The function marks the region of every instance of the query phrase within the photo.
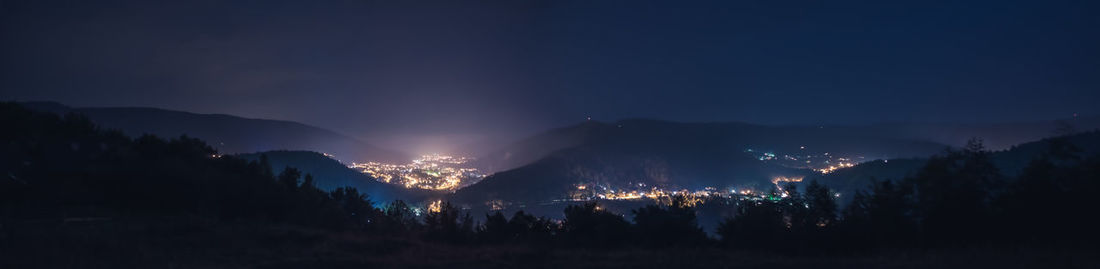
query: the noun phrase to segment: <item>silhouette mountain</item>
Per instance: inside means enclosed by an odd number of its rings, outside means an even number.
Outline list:
[[[547,131],[517,141],[493,150],[477,149],[468,149],[463,152],[479,152],[477,166],[486,171],[501,171],[513,169],[536,161],[557,151],[577,146],[597,138],[602,128],[621,125],[637,127],[706,129],[719,135],[738,140],[748,148],[770,151],[823,153],[827,152],[853,154],[865,156],[869,159],[885,159],[926,157],[939,151],[948,146],[962,147],[970,138],[981,137],[986,147],[992,150],[1005,150],[1012,146],[1053,136],[1063,129],[1086,131],[1100,128],[1100,117],[1075,117],[1048,121],[985,123],[891,123],[861,125],[773,126],[734,122],[716,123],[679,123],[640,119],[633,119],[610,123],[591,121]],[[478,143],[477,148],[495,143]],[[808,146],[807,151],[801,150],[801,146]]]
[[[928,158],[908,158],[904,159],[877,160],[860,164],[850,168],[838,170],[830,174],[813,176],[806,179],[816,179],[829,187],[845,193],[852,193],[856,190],[863,189],[873,180],[897,180],[913,175],[927,163]],[[1055,138],[1048,138],[1016,145],[1004,150],[996,151],[991,153],[991,161],[1005,176],[1016,177],[1034,159],[1042,156],[1050,148],[1050,144]],[[1100,154],[1100,131],[1090,131],[1082,133],[1057,137],[1056,138],[1072,145],[1079,150],[1077,154],[1080,158]]]
[[[602,128],[603,124],[596,122],[586,122],[580,124],[552,129],[514,142],[494,150],[489,150],[487,154],[479,154],[477,160],[472,164],[485,171],[502,171],[514,169],[533,162],[547,156],[556,151],[576,146],[586,141]],[[485,149],[477,149],[495,143],[479,143],[464,152],[485,152]]]
[[[516,143],[512,147],[480,159],[483,164],[498,167],[519,166],[514,169],[494,174],[476,184],[458,191],[454,200],[473,203],[491,200],[533,202],[560,199],[579,184],[607,187],[614,189],[642,186],[677,190],[683,188],[695,190],[707,187],[751,187],[759,189],[769,187],[774,177],[797,177],[809,175],[811,171],[759,160],[745,151],[749,149],[764,149],[802,154],[837,154],[879,156],[927,156],[947,147],[941,144],[912,140],[905,140],[842,129],[803,127],[777,127],[737,123],[681,123],[651,120],[626,120],[613,123],[589,122],[548,132]],[[521,165],[532,158],[538,160],[526,165]]]
[[[395,200],[418,201],[434,194],[428,191],[408,189],[395,185],[380,182],[366,174],[361,173],[350,168],[338,161],[320,153],[308,151],[291,151],[279,150],[235,155],[248,161],[258,161],[261,156],[266,156],[275,174],[287,167],[293,167],[298,169],[304,174],[311,174],[315,179],[314,184],[319,188],[326,191],[330,191],[343,187],[353,187],[368,195],[378,202],[383,202]]]
[[[1006,150],[1013,146],[1034,141],[1053,136],[1061,135],[1065,132],[1080,131],[1087,131],[1100,129],[1100,117],[1094,116],[1088,117],[1082,116],[1055,120],[985,123],[893,123],[868,125],[859,127],[869,132],[876,132],[902,139],[916,139],[934,142],[959,147],[963,146],[970,138],[983,138],[983,143],[989,150]]]
[[[407,162],[411,158],[403,154],[373,146],[357,139],[328,130],[291,121],[253,119],[221,114],[201,114],[152,108],[131,107],[75,108],[52,102],[27,102],[20,104],[30,109],[61,114],[70,113],[83,114],[104,128],[119,130],[130,136],[139,136],[143,134],[151,134],[163,137],[175,137],[186,135],[207,141],[220,152],[226,154],[248,153],[275,150],[307,150],[327,153],[347,161],[366,161]]]

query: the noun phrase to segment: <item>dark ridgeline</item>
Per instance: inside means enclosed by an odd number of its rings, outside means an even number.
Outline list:
[[[374,146],[352,137],[329,130],[292,121],[244,118],[230,115],[218,114],[203,114],[144,107],[70,107],[55,102],[28,102],[21,104],[30,109],[63,115],[73,113],[84,115],[102,127],[120,130],[123,134],[133,137],[150,134],[162,137],[177,137],[183,135],[202,139],[223,154],[236,154],[278,150],[307,150],[327,153],[349,162],[381,161],[402,163],[411,160],[410,156]]]
[[[920,168],[929,156],[939,153],[950,146],[963,146],[956,140],[967,135],[990,135],[995,130],[999,148],[1009,151],[995,153],[994,163],[1011,176],[1044,146],[1027,144],[1011,148],[1005,145],[1041,139],[1060,123],[1071,123],[1086,131],[1100,126],[1100,118],[1087,117],[1068,120],[993,124],[889,124],[801,126],[772,126],[732,122],[708,123],[690,123],[637,119],[608,122],[591,121],[547,131],[480,155],[476,164],[485,171],[500,171],[471,186],[459,190],[450,200],[463,206],[476,207],[488,200],[500,200],[529,205],[560,199],[579,184],[606,186],[613,189],[645,191],[649,188],[698,190],[706,187],[766,189],[775,177],[801,177],[816,178],[842,193],[849,194],[867,185],[870,177],[900,179]],[[889,166],[878,162],[866,162],[855,169],[846,169],[827,176],[803,167],[821,168],[822,156],[832,158],[834,164],[847,158],[852,163],[890,158]],[[1100,148],[1092,145],[1100,139],[1077,140],[1086,148]],[[776,159],[763,161],[757,158],[764,152],[774,153]],[[813,159],[814,165],[799,162]],[[644,183],[646,187],[637,187],[636,183]]]
[[[1062,147],[1061,145],[1072,145],[1079,156],[1089,156],[1100,153],[1100,130],[1091,130],[1078,133],[1066,133],[1053,137],[1016,145],[1002,151],[992,151],[988,153],[989,162],[1002,174],[1009,178],[1016,178],[1021,176],[1023,172],[1036,158],[1048,155],[1051,148]],[[873,161],[860,164],[850,168],[840,170],[824,175],[816,175],[806,178],[810,180],[817,180],[839,192],[847,194],[862,190],[867,191],[868,187],[882,180],[898,180],[908,177],[913,177],[924,168],[932,158],[907,158],[905,159],[891,159],[887,161]],[[843,196],[845,202],[849,201],[853,196]]]
[[[688,255],[694,265],[723,265],[724,257],[759,251],[806,257],[844,257],[893,251],[948,249],[960,247],[1027,247],[1094,249],[1100,234],[1087,220],[1092,209],[1090,194],[1100,186],[1100,157],[1086,154],[1067,139],[1055,138],[1016,177],[1002,174],[979,142],[928,159],[915,174],[900,180],[874,182],[840,210],[834,191],[816,181],[801,186],[789,185],[773,193],[774,200],[742,201],[726,205],[735,213],[720,224],[715,237],[710,237],[699,227],[695,204],[683,197],[633,210],[631,219],[592,203],[566,207],[560,221],[519,212],[509,217],[498,211],[478,220],[450,202],[437,201],[426,207],[416,207],[399,200],[374,208],[370,197],[351,187],[326,192],[314,186],[321,180],[290,166],[276,174],[264,155],[251,162],[232,156],[222,156],[201,140],[185,137],[166,140],[148,135],[132,139],[118,132],[101,130],[84,117],[35,112],[11,103],[0,104],[0,122],[3,126],[0,189],[0,267],[110,267],[121,264],[201,266],[242,259],[217,259],[228,252],[246,256],[255,264],[312,265],[420,264],[425,267],[451,265],[447,262],[429,263],[404,256],[435,251],[463,267],[521,267],[525,264],[588,264],[584,258],[553,259],[549,257],[591,257],[608,249],[629,253],[638,260],[619,260],[601,267],[635,266],[652,267],[669,263],[661,255]],[[487,260],[476,260],[479,255],[491,255]],[[50,259],[63,252],[68,258]],[[488,265],[469,260],[500,263]]]
[[[569,127],[556,129],[519,142],[479,160],[484,167],[517,167],[488,176],[477,184],[458,190],[451,200],[472,206],[487,200],[499,200],[535,204],[562,198],[562,194],[574,190],[576,184],[597,184],[620,188],[645,183],[650,187],[674,190],[681,188],[696,190],[706,188],[752,187],[759,188],[770,186],[774,177],[800,177],[816,173],[808,169],[799,169],[773,162],[762,162],[747,151],[752,149],[800,154],[838,154],[844,156],[926,156],[941,150],[945,145],[913,139],[897,139],[889,132],[870,132],[860,128],[779,127],[739,123],[683,123],[637,119],[607,123],[591,121]]]
[[[477,167],[487,171],[506,171],[530,164],[561,151],[579,147],[614,150],[614,146],[604,146],[600,144],[643,142],[645,147],[658,147],[663,144],[703,142],[713,147],[728,147],[726,152],[735,152],[749,148],[790,152],[857,154],[864,155],[872,159],[925,157],[936,153],[946,146],[962,146],[969,138],[982,137],[986,144],[996,150],[1002,150],[1026,142],[1038,140],[1050,135],[1050,131],[1071,124],[1082,130],[1100,129],[1100,117],[1076,117],[1062,120],[984,124],[923,124],[909,123],[854,125],[775,126],[733,122],[703,123],[670,122],[657,120],[633,119],[610,122],[590,121],[554,129],[502,146],[491,143],[479,143],[461,151],[478,154]],[[810,146],[805,151],[799,146]]]

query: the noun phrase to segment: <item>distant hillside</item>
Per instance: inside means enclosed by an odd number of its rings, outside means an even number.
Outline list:
[[[479,156],[474,165],[485,171],[501,171],[513,169],[538,160],[560,150],[576,146],[584,142],[605,126],[598,122],[588,122],[577,125],[553,129],[538,134],[509,144],[494,150],[490,150],[490,153]],[[482,147],[496,143],[479,143],[476,147]],[[480,152],[475,148],[466,151],[471,152]]]
[[[910,159],[893,159],[886,161],[876,161],[864,163],[851,168],[842,169],[830,174],[814,176],[808,179],[816,179],[832,188],[849,193],[867,186],[872,179],[879,180],[898,180],[912,175],[924,166],[928,158],[914,158]],[[1006,150],[992,152],[992,161],[1004,175],[1015,176],[1034,159],[1042,155],[1049,148],[1050,138],[1013,146]],[[1066,141],[1080,149],[1079,156],[1086,157],[1100,154],[1100,131],[1091,131],[1063,137]]]
[[[361,161],[372,160],[403,163],[410,160],[409,156],[373,146],[353,138],[329,130],[290,121],[252,119],[220,114],[200,114],[151,108],[122,107],[114,108],[73,108],[50,102],[30,102],[21,104],[31,109],[56,113],[64,113],[73,112],[85,115],[102,127],[119,130],[130,136],[138,136],[144,134],[151,134],[162,137],[175,137],[186,135],[207,141],[222,153],[230,154],[277,150],[305,150],[329,153],[345,161]]]
[[[304,151],[268,151],[263,152],[235,155],[246,160],[258,160],[261,155],[266,155],[276,175],[286,167],[293,167],[314,176],[317,187],[323,190],[330,191],[340,187],[354,187],[362,193],[366,193],[377,202],[387,202],[398,199],[409,201],[416,201],[433,194],[427,191],[411,190],[398,186],[379,182],[367,175],[353,170],[338,161],[316,152]]]
[[[816,179],[843,193],[849,193],[867,184],[871,178],[882,179],[903,178],[923,166],[927,156],[943,152],[948,146],[942,144],[895,138],[892,131],[871,132],[865,127],[775,127],[730,123],[682,123],[642,120],[631,120],[612,123],[590,122],[549,132],[515,144],[519,148],[507,153],[516,161],[542,154],[546,156],[526,165],[492,175],[480,182],[455,193],[453,200],[474,205],[493,200],[530,203],[564,198],[580,184],[626,188],[640,184],[653,187],[699,189],[705,187],[728,188],[750,187],[760,189],[770,187],[771,179],[778,176],[806,176],[807,180]],[[828,152],[833,154],[884,157],[889,161],[876,160],[826,175],[755,159],[745,153],[746,148],[813,154]],[[993,161],[1006,174],[1013,175],[1047,148],[1046,139],[1012,147],[1008,150],[994,152]],[[1100,132],[1088,132],[1068,137],[1069,141],[1082,149],[1085,155],[1100,153]],[[507,163],[508,158],[498,158],[503,163]]]
[[[657,144],[673,145],[681,140],[694,140],[703,139],[726,146],[723,150],[742,152],[748,149],[795,154],[820,154],[829,153],[864,156],[869,159],[890,158],[923,157],[937,152],[949,146],[918,139],[898,138],[891,132],[872,132],[863,127],[793,126],[770,126],[731,122],[721,123],[686,123],[639,119],[633,119],[609,123],[592,121],[556,129],[518,141],[479,158],[479,167],[487,171],[500,171],[515,168],[533,162],[558,151],[582,145],[598,144],[620,139],[635,140],[650,140]]]
[[[1050,147],[1051,138],[1041,140],[1022,144],[1010,147],[1008,150],[999,151],[994,153],[994,163],[1005,173],[1009,175],[1015,175],[1022,171],[1033,159],[1048,151]],[[1100,131],[1090,131],[1061,137],[1067,142],[1080,150],[1077,154],[1081,157],[1086,157],[1100,155]]]
[[[1100,117],[1079,117],[1042,121],[958,124],[930,123],[898,123],[869,125],[858,127],[869,132],[876,132],[893,137],[905,139],[917,139],[955,146],[962,146],[971,138],[977,137],[982,138],[985,146],[993,150],[1004,150],[1016,145],[1064,134],[1062,128],[1068,128],[1077,132],[1086,132],[1100,129]]]
[[[497,199],[515,201],[542,201],[559,198],[576,185],[582,183],[621,188],[640,184],[654,187],[700,189],[706,187],[744,187],[765,188],[770,186],[773,178],[781,176],[792,177],[810,175],[812,171],[782,166],[776,163],[761,161],[746,153],[747,149],[765,149],[803,154],[843,154],[877,156],[926,156],[943,149],[946,145],[917,141],[895,139],[826,128],[774,127],[734,123],[680,123],[646,120],[627,120],[614,123],[589,122],[571,127],[551,131],[516,144],[518,148],[512,151],[502,151],[503,156],[495,156],[498,162],[513,165],[548,151],[552,152],[528,165],[491,175],[479,183],[458,191],[455,195],[456,200],[473,202]]]
[[[861,186],[870,178],[899,178],[922,166],[925,158],[953,146],[960,146],[967,138],[980,137],[1000,147],[1050,136],[1063,124],[1078,130],[1094,129],[1098,122],[1091,117],[1061,121],[988,124],[890,124],[838,126],[769,126],[741,123],[684,123],[638,119],[608,123],[593,121],[556,129],[516,142],[478,159],[480,167],[489,171],[505,170],[455,194],[456,201],[481,201],[493,199],[539,201],[560,198],[580,183],[619,186],[642,183],[648,186],[689,188],[754,186],[761,187],[768,185],[773,177],[807,175],[840,186]],[[845,169],[829,175],[827,179],[816,173],[798,169],[797,165],[758,161],[744,153],[749,149],[800,158],[811,155],[858,156],[869,162],[852,169]],[[1024,166],[1039,145],[1023,144],[1008,153],[998,153],[998,165],[1009,170]],[[930,141],[946,141],[952,144],[935,143]],[[871,161],[888,158],[889,162]]]
[[[547,131],[503,146],[494,150],[479,149],[489,153],[479,155],[478,167],[486,171],[502,171],[516,168],[543,158],[554,152],[587,143],[600,138],[603,129],[623,126],[657,132],[701,131],[731,139],[735,139],[747,148],[770,151],[809,153],[840,152],[865,156],[866,160],[923,157],[936,153],[948,147],[960,147],[968,140],[975,137],[982,138],[991,150],[1004,150],[1012,146],[1057,135],[1061,129],[1066,127],[1078,131],[1087,131],[1100,129],[1100,117],[1077,117],[1065,119],[1044,121],[964,124],[944,123],[896,123],[857,125],[791,126],[773,126],[733,122],[703,123],[682,123],[640,119],[626,120],[610,123],[591,121]],[[478,143],[479,148],[495,143]],[[480,152],[473,148],[466,152]],[[805,151],[800,148],[807,145]]]

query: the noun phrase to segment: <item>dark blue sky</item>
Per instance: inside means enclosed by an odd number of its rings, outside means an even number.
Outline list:
[[[641,117],[685,121],[742,121],[771,124],[862,123],[890,121],[972,122],[1047,119],[1100,112],[1100,1],[777,1],[304,1],[182,1],[173,3],[150,1],[0,1],[0,90],[4,99],[57,101],[76,106],[148,106],[199,112],[295,120],[365,137],[402,137],[413,140],[436,135],[520,134],[576,122],[588,115],[604,120]]]

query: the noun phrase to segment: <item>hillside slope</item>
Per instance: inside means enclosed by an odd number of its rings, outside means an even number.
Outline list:
[[[1075,117],[1055,120],[990,123],[892,123],[856,125],[773,126],[734,122],[697,123],[682,123],[640,119],[633,119],[607,123],[592,121],[550,130],[492,149],[479,148],[499,143],[479,143],[476,149],[469,149],[465,152],[483,152],[479,157],[478,168],[487,171],[502,171],[512,169],[534,162],[555,152],[600,139],[606,129],[621,126],[649,132],[705,132],[737,141],[746,148],[795,154],[810,153],[822,154],[828,152],[865,156],[868,160],[924,157],[937,153],[947,147],[961,147],[971,138],[982,138],[989,149],[1004,150],[1016,145],[1051,137],[1067,130],[1088,131],[1100,128],[1100,117]]]
[[[200,114],[152,108],[128,107],[98,108],[73,108],[50,102],[33,102],[21,104],[31,109],[63,114],[71,112],[83,114],[104,128],[119,130],[130,136],[139,136],[143,134],[151,134],[161,137],[175,137],[186,135],[207,141],[222,153],[228,154],[247,153],[274,150],[307,150],[328,153],[346,161],[371,161],[405,162],[411,159],[406,155],[373,146],[351,137],[328,130],[291,121],[252,119],[220,114]]]
[[[479,183],[458,191],[455,195],[455,200],[474,203],[479,201],[496,200],[534,202],[563,198],[576,185],[589,185],[610,190],[644,189],[654,187],[671,190],[683,188],[695,190],[707,187],[726,188],[769,188],[776,177],[803,177],[813,172],[772,161],[763,161],[747,151],[754,148],[808,155],[857,155],[922,156],[934,153],[946,147],[939,144],[907,140],[901,140],[843,131],[817,128],[772,127],[732,123],[680,123],[645,120],[628,120],[614,123],[589,122],[530,139],[524,143],[542,146],[518,155],[529,158],[539,151],[547,150],[549,143],[539,141],[570,141],[574,145],[559,149],[532,163],[492,175]],[[556,140],[552,134],[562,134]],[[561,146],[569,143],[560,143],[552,146]]]
[[[818,180],[832,188],[845,192],[851,192],[865,187],[873,180],[899,180],[912,175],[924,166],[928,158],[912,158],[910,159],[893,159],[886,161],[876,161],[864,163],[850,168],[838,170],[832,173],[824,175],[816,175],[809,178]],[[1048,149],[1053,139],[1049,138],[1013,146],[1006,150],[992,152],[991,161],[1003,174],[1011,177],[1016,175],[1028,165],[1030,161],[1043,155]],[[1100,130],[1065,136],[1059,138],[1079,149],[1078,156],[1083,157],[1094,156],[1100,153]]]
[[[406,189],[399,186],[379,182],[367,175],[353,170],[336,160],[328,157],[320,153],[307,151],[269,151],[235,155],[243,159],[253,161],[258,160],[261,155],[266,156],[272,168],[276,174],[286,167],[293,167],[299,169],[304,174],[311,174],[315,179],[315,185],[322,190],[330,191],[342,187],[353,187],[370,196],[375,202],[387,202],[399,199],[409,201],[418,201],[435,193],[427,191]]]

